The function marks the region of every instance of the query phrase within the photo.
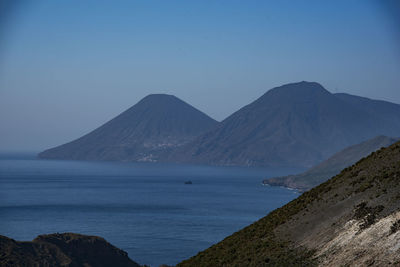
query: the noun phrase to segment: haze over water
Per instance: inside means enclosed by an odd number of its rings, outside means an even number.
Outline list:
[[[141,264],[156,266],[163,264],[175,264],[182,260],[190,257],[260,218],[298,196],[296,192],[282,188],[261,186],[261,180],[266,177],[291,173],[296,170],[271,170],[255,168],[216,167],[164,164],[92,162],[37,160],[32,157],[18,157],[11,155],[1,155],[0,161],[0,234],[19,240],[31,240],[40,234],[58,232],[73,232],[101,236],[114,245],[128,252],[131,258]],[[183,184],[188,180],[193,181],[192,185]]]

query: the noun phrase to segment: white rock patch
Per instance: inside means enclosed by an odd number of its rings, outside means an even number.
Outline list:
[[[400,265],[400,231],[390,234],[393,223],[400,219],[400,211],[379,220],[368,228],[359,233],[359,226],[362,222],[355,220],[351,220],[346,223],[341,231],[330,241],[317,248],[317,256],[321,262],[321,266],[341,266],[345,265],[354,266],[386,266],[391,264]]]

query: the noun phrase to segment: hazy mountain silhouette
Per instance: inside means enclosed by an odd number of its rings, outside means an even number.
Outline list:
[[[392,138],[384,136],[379,136],[349,147],[335,154],[326,160],[303,173],[295,175],[265,179],[262,183],[277,186],[282,186],[302,190],[308,190],[326,181],[330,178],[340,173],[341,170],[354,164],[362,158],[383,147],[386,147],[398,141],[398,138]]]
[[[219,126],[173,152],[167,160],[174,162],[184,162],[223,165],[268,166],[287,166],[310,167],[318,163],[344,148],[379,135],[399,136],[400,130],[400,105],[344,94],[332,94],[316,82],[300,82],[285,85],[271,89],[254,102],[244,107],[221,122]]]
[[[134,161],[153,161],[157,160],[160,154],[168,153],[171,149],[184,144],[190,141],[195,137],[214,127],[218,124],[215,120],[174,96],[162,94],[152,94],[144,98],[135,105],[108,122],[86,135],[74,141],[45,151],[39,154],[40,158],[57,159],[90,160],[111,160]]]
[[[60,159],[143,161],[162,161],[219,165],[311,167],[346,147],[356,144],[379,135],[400,136],[400,105],[346,94],[332,94],[316,82],[299,82],[285,85],[271,89],[257,100],[234,113],[219,124],[214,120],[174,96],[160,94],[147,96],[134,106],[96,130],[72,142],[40,153],[38,157]]]

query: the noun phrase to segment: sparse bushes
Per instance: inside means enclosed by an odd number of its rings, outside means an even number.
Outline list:
[[[360,193],[365,191],[373,186],[373,182],[371,181],[366,181],[362,183],[359,188],[355,190],[355,193]]]
[[[354,214],[354,218],[358,220],[362,220],[362,222],[360,225],[360,231],[367,228],[373,224],[374,224],[380,212],[384,209],[384,205],[380,205],[373,207],[369,207],[367,206],[367,202],[364,201],[356,206],[355,212]]]

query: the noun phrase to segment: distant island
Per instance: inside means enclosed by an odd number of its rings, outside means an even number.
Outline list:
[[[275,186],[282,186],[303,191],[308,190],[326,181],[330,178],[340,173],[340,171],[352,165],[364,157],[381,148],[389,146],[399,140],[398,138],[392,138],[384,136],[379,136],[372,139],[368,140],[356,145],[351,146],[335,154],[328,159],[304,172],[300,174],[281,177],[270,178],[263,180],[263,184]]]
[[[147,96],[125,112],[88,134],[71,142],[42,152],[37,156],[46,159],[93,160],[125,161],[138,162],[144,161],[157,162],[191,163],[232,166],[252,166],[308,168],[316,165],[344,148],[381,135],[397,136],[400,131],[400,105],[346,94],[332,94],[316,82],[299,82],[285,85],[271,89],[258,99],[234,113],[219,123],[183,101],[173,96],[160,94]]]
[[[90,133],[74,141],[45,151],[39,154],[40,158],[55,159],[88,160],[129,161],[142,162],[153,162],[162,160],[173,149],[189,142],[199,135],[215,127],[218,122],[181,100],[172,95],[158,94],[153,94],[144,98],[135,105],[116,117]]]

